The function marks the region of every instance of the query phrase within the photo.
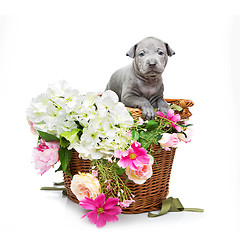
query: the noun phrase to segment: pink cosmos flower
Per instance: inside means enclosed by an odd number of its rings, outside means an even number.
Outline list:
[[[141,148],[141,144],[138,142],[134,141],[128,150],[122,152],[119,150],[115,151],[114,155],[116,158],[120,158],[120,159],[117,164],[118,164],[119,167],[126,168],[129,166],[132,170],[137,170],[138,166],[144,164],[149,164],[149,160],[150,160],[146,150],[147,149]]]
[[[177,147],[177,146],[180,141],[176,133],[171,134],[167,133],[163,133],[163,134],[162,138],[158,141],[163,149],[168,150],[166,151],[170,151],[170,147]]]
[[[60,146],[60,142],[59,141],[47,142],[45,140],[41,139],[40,140],[37,147],[34,148],[33,153],[33,157],[35,165],[35,169],[39,169],[40,171],[39,173],[42,175],[51,168],[51,166],[55,164],[59,159],[58,151]]]
[[[82,217],[83,219],[86,215],[87,216],[90,222],[96,224],[97,227],[102,227],[106,225],[106,222],[115,222],[119,220],[117,216],[116,215],[120,214],[122,210],[119,206],[115,206],[118,204],[119,200],[118,198],[111,198],[113,197],[108,198],[105,203],[105,195],[102,193],[96,198],[94,200],[86,197],[82,200],[79,202],[80,206],[84,208],[92,211],[89,212]]]
[[[162,112],[158,111],[157,110],[156,114],[161,117],[166,118],[171,121],[171,126],[179,132],[183,131],[182,130],[181,127],[174,124],[175,123],[177,123],[180,119],[180,115],[178,114],[174,114],[174,111],[172,109],[168,109],[170,110],[168,111],[166,117]]]

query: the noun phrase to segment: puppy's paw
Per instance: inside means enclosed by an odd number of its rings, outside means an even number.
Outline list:
[[[169,107],[169,106],[166,101],[162,98],[160,98],[159,100],[158,98],[157,104],[158,110],[161,112],[166,116],[166,115],[170,108]]]
[[[169,108],[170,109],[168,105],[166,103],[166,105],[158,107],[158,110],[164,114],[166,117],[168,110],[169,112]]]
[[[170,111],[168,110],[171,108],[167,107],[165,108],[157,109],[164,114],[166,116],[168,111]]]
[[[154,107],[146,107],[142,108],[142,115],[143,119],[150,120],[154,118],[155,116],[155,112],[153,108]]]

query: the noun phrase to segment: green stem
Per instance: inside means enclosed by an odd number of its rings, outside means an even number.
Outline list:
[[[51,187],[50,187],[43,187],[39,190],[51,190],[62,191],[67,189],[65,188]]]

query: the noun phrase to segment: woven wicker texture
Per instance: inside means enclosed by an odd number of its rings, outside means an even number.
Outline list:
[[[165,99],[168,103],[172,104],[177,105],[183,108],[182,111],[178,112],[179,111],[175,111],[176,114],[180,114],[182,120],[183,119],[188,119],[192,114],[189,109],[190,106],[191,108],[194,104],[193,101],[184,99]],[[139,117],[142,115],[142,111],[140,109],[136,108],[128,108],[132,113],[134,118]]]
[[[130,181],[127,182],[127,185],[132,192],[135,202],[131,204],[128,208],[123,208],[123,213],[129,214],[146,212],[151,211],[158,210],[160,207],[162,201],[167,197],[169,190],[169,184],[172,166],[175,154],[176,149],[172,148],[170,152],[162,149],[159,153],[159,147],[156,145],[154,145],[153,150],[153,155],[157,164],[153,163],[153,174],[151,178],[147,180],[144,184],[139,185],[134,183]],[[91,161],[87,160],[80,159],[77,152],[74,149],[72,156],[69,167],[70,172],[74,175],[80,172],[89,172],[90,168]],[[167,99],[166,98],[167,102],[175,104],[180,106],[184,109],[179,113],[183,119],[189,118],[191,114],[187,107],[193,106],[193,102],[189,100],[179,99]],[[80,203],[72,192],[70,188],[71,183],[71,179],[64,171],[63,173],[64,181],[67,192],[68,198],[77,203]],[[134,118],[141,116],[141,110],[139,109],[128,108],[131,112]],[[121,177],[125,182],[125,175]]]

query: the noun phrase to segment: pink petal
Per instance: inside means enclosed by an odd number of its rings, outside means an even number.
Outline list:
[[[114,153],[114,157],[118,158],[122,158],[121,157],[122,152],[120,150],[116,150]]]
[[[106,210],[109,209],[116,205],[117,203],[118,205],[119,199],[117,198],[113,198],[111,197],[107,199],[103,207],[105,211]]]
[[[143,164],[149,164],[149,160],[150,160],[148,156],[149,155],[141,155],[143,156],[139,156],[137,157],[137,161],[141,162]]]
[[[87,213],[80,218],[82,218],[86,217],[89,213],[90,212]]]
[[[167,111],[167,118],[169,119],[173,117],[174,115],[174,111],[172,109],[169,109],[168,113]]]
[[[94,224],[97,224],[98,218],[97,220],[98,214],[98,212],[96,211],[93,211],[89,212],[85,215],[87,215],[90,222]]]
[[[162,112],[158,111],[157,110],[156,114],[161,117],[165,118],[166,117]]]
[[[119,221],[118,217],[117,216],[113,216],[106,213],[104,213],[104,217],[107,222],[115,222]]]
[[[99,214],[99,216],[96,222],[96,226],[100,228],[106,225],[106,221],[104,215],[104,213],[100,213],[102,214]]]
[[[133,170],[137,170],[137,165],[138,161],[136,159],[135,161],[131,161],[131,164],[130,162],[129,167]]]
[[[104,212],[112,216],[114,216],[120,214],[122,211],[120,207],[118,206],[113,206],[112,208],[108,209],[107,208]]]
[[[130,156],[128,155],[126,156],[122,156],[120,160],[119,160],[117,164],[118,164],[119,167],[125,168],[129,166],[134,161],[128,157]]]
[[[174,122],[178,122],[181,118],[179,114],[175,114],[177,115],[172,116],[170,120]]]
[[[86,197],[84,199],[79,202],[80,206],[84,208],[85,209],[92,210],[96,210],[96,207],[94,203],[94,200]]]
[[[94,202],[94,204],[96,207],[97,208],[103,207],[105,200],[105,196],[103,193],[98,196],[98,197],[93,200]]]
[[[117,166],[124,168],[125,169],[128,165],[129,167],[129,161],[124,160],[120,159],[117,164],[119,165]]]
[[[179,126],[174,125],[176,124],[171,124],[173,128],[174,128],[179,132],[183,131],[181,130],[183,129]]]
[[[129,154],[133,152],[132,149],[129,149],[123,152],[122,153],[121,157],[123,158],[128,156]]]
[[[131,146],[131,147],[135,153],[135,150],[137,150],[141,147],[141,143],[134,141]]]
[[[135,154],[138,156],[136,157],[141,156],[147,156],[147,150],[143,148],[139,148],[135,150]]]

